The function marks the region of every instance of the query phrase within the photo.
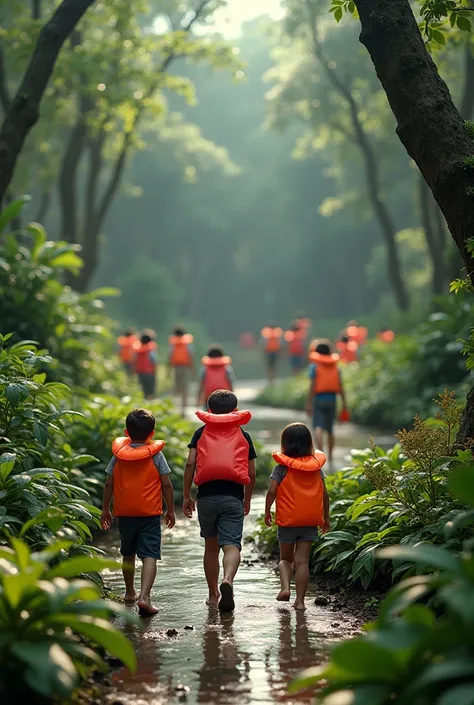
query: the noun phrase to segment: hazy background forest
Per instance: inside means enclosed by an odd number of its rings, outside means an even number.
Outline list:
[[[250,3],[233,0],[195,31],[212,46],[231,45],[225,57],[202,62],[176,58],[168,71],[180,86],[170,84],[136,127],[120,185],[96,234],[90,233],[87,201],[90,187],[105,190],[120,148],[116,121],[127,122],[129,94],[144,90],[135,71],[134,57],[119,60],[130,68],[123,85],[115,86],[104,62],[118,51],[112,40],[99,51],[105,18],[96,9],[90,14],[88,42],[99,41],[85,66],[84,79],[93,82],[94,100],[110,101],[93,116],[96,133],[101,110],[116,110],[106,127],[108,143],[102,153],[100,170],[93,167],[93,150],[84,149],[72,170],[78,176],[73,204],[57,183],[70,171],[70,145],[74,124],[74,98],[63,98],[64,80],[59,66],[45,102],[42,119],[31,135],[11,191],[33,194],[25,216],[43,222],[50,237],[81,243],[86,264],[78,282],[79,288],[118,287],[123,295],[107,304],[110,313],[124,325],[150,326],[163,335],[177,321],[190,323],[204,336],[232,342],[245,330],[256,332],[271,319],[286,325],[301,311],[316,320],[318,333],[334,336],[348,318],[360,318],[374,330],[387,323],[400,330],[425,317],[432,308],[433,293],[444,293],[460,268],[441,216],[395,133],[395,122],[366,51],[359,45],[357,24],[347,20],[339,27],[324,7],[318,20],[318,57],[307,20],[275,0]],[[466,92],[474,90],[462,68],[469,38],[460,37],[435,54],[458,104],[466,103]],[[145,41],[150,31],[164,32],[163,3],[154,2],[152,16],[135,17],[134,40]],[[74,234],[66,222],[73,209],[78,223]],[[352,121],[348,94],[356,107],[357,125]],[[8,49],[14,57],[15,34]],[[411,311],[400,320],[399,310]]]

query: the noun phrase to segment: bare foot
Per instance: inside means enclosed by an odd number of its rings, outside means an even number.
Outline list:
[[[229,582],[223,581],[220,586],[220,593],[221,597],[218,604],[219,610],[225,612],[231,612],[235,609],[235,605],[233,593],[233,587]]]
[[[219,602],[219,594],[215,594],[217,595],[210,595],[206,600],[206,605],[214,607],[217,607]]]
[[[294,604],[293,605],[294,609],[298,611],[302,611],[306,610],[306,607],[303,601],[295,600]]]
[[[137,604],[138,608],[139,616],[144,617],[150,617],[155,615],[158,613],[158,609],[151,604],[148,600],[143,599],[139,599]]]
[[[133,593],[126,593],[124,596],[124,602],[127,603],[135,603],[137,600],[137,596],[135,592]]]
[[[291,593],[290,588],[286,588],[281,590],[277,597],[276,596],[277,601],[281,601],[288,602],[290,599]]]

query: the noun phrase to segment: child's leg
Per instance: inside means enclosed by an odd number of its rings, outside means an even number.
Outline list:
[[[334,446],[335,448],[335,438],[334,433],[330,432],[332,433],[328,433],[328,465],[332,465]]]
[[[295,543],[284,543],[280,541],[279,545],[280,547],[280,558],[279,567],[281,586],[281,590],[276,599],[279,601],[289,601],[291,594],[291,588],[290,586],[293,575],[293,567],[295,548]]]
[[[136,595],[134,586],[135,568],[135,554],[129,556],[123,556],[123,560],[122,569],[126,590],[124,598],[126,602],[134,602],[136,599]]]
[[[242,500],[234,497],[223,496],[219,498],[218,505],[219,509],[217,522],[218,532],[218,541],[224,553],[223,565],[224,571],[224,576],[219,588],[221,597],[219,603],[219,610],[227,612],[232,611],[235,607],[233,589],[233,582],[239,567],[241,558],[241,551],[244,517],[244,504]]]
[[[323,429],[320,427],[316,427],[315,430],[315,437],[316,445],[318,450],[323,451]]]
[[[233,545],[223,545],[224,558],[223,560],[224,576],[223,581],[232,584],[236,574],[240,565],[241,555],[239,548]]]
[[[205,604],[217,606],[219,599],[218,581],[220,568],[219,563],[219,548],[217,536],[205,539],[205,549],[203,562],[205,575],[209,591],[209,595]]]
[[[297,541],[294,560],[296,591],[296,599],[293,606],[298,610],[304,610],[305,606],[304,601],[309,581],[309,561],[312,545],[312,541],[303,541]]]
[[[146,612],[150,615],[155,614],[159,611],[151,604],[150,594],[154,583],[156,575],[156,559],[154,558],[146,557],[141,560],[143,560],[141,578],[141,588],[138,601],[138,605],[140,612]]]

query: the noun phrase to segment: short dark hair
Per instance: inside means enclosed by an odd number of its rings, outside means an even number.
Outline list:
[[[224,355],[222,347],[218,345],[213,345],[209,347],[208,352],[208,357],[212,358],[216,358],[223,357]]]
[[[238,401],[237,397],[233,392],[226,390],[217,390],[209,396],[207,401],[208,407],[210,412],[216,414],[225,414],[234,411],[238,405]]]
[[[133,335],[134,335],[134,330],[133,328],[129,328],[125,330],[123,334],[125,338],[126,337],[129,337]]]
[[[319,343],[316,348],[315,352],[321,355],[330,355],[331,353],[330,347],[328,344],[324,343]]]
[[[348,336],[347,335],[343,335],[340,340],[344,343],[348,343],[350,340]]]
[[[288,425],[284,428],[281,434],[281,449],[283,453],[289,457],[296,458],[310,456],[314,454],[314,449],[312,436],[310,431],[306,425],[300,422],[296,422]]]
[[[155,416],[151,411],[141,408],[133,409],[127,416],[126,421],[126,428],[131,441],[145,441],[151,436],[155,429]]]
[[[183,337],[185,334],[185,332],[183,328],[181,327],[176,327],[174,330],[174,335],[177,337]]]

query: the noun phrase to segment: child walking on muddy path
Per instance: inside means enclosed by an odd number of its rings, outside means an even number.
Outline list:
[[[238,399],[230,390],[216,390],[208,399],[208,412],[199,411],[195,413],[205,425],[196,431],[189,445],[190,451],[184,474],[183,513],[190,519],[196,507],[191,495],[192,481],[197,485],[197,508],[202,537],[205,541],[204,569],[209,591],[207,606],[218,606],[221,611],[230,612],[235,609],[233,582],[240,564],[244,517],[249,513],[256,476],[255,463],[256,454],[251,437],[242,428],[251,418],[250,411],[237,411]],[[224,554],[223,563],[224,575],[219,587],[219,553],[221,548]]]
[[[167,508],[165,521],[168,528],[173,528],[175,521],[173,488],[169,478],[170,470],[162,450],[165,445],[164,441],[153,441],[155,418],[152,412],[144,409],[135,409],[128,414],[126,421],[126,436],[116,439],[112,446],[113,456],[106,470],[108,476],[104,487],[101,528],[108,531],[114,519],[109,508],[113,498],[113,514],[117,516],[121,543],[120,551],[123,557],[123,574],[126,587],[125,602],[133,603],[137,601],[140,616],[146,617],[155,615],[159,610],[152,605],[150,595],[156,575],[156,561],[161,559],[161,520],[163,497]],[[136,555],[142,560],[141,589],[137,599],[134,584]]]
[[[319,531],[324,534],[330,529],[329,510],[329,500],[322,469],[327,457],[323,453],[314,450],[311,432],[303,423],[294,423],[287,426],[281,434],[281,452],[274,452],[273,456],[277,463],[270,477],[271,482],[266,496],[265,523],[270,527],[273,522],[271,508],[276,499],[276,519],[280,552],[279,568],[281,584],[281,590],[277,597],[278,601],[289,601],[291,596],[291,580],[295,575],[296,591],[296,599],[293,606],[296,610],[305,610],[305,597],[309,581],[309,560],[313,542],[319,539]]]

